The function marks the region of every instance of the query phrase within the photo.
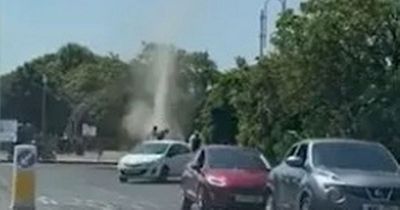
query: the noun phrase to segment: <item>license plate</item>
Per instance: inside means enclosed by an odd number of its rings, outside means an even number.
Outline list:
[[[245,195],[237,195],[235,196],[235,200],[236,202],[245,203],[259,203],[263,202],[263,197],[261,196]]]
[[[377,205],[373,205],[365,204],[367,205],[363,205],[363,210],[400,210],[400,207],[396,206],[391,206]]]

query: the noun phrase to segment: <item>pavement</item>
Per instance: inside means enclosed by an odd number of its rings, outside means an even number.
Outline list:
[[[97,152],[85,152],[84,156],[79,156],[75,154],[57,154],[57,158],[54,160],[50,160],[40,161],[43,163],[52,163],[73,164],[90,164],[111,165],[115,165],[118,161],[126,152],[122,151],[104,151],[102,156],[98,160],[98,156]],[[7,159],[7,153],[0,151],[0,162],[8,162]]]
[[[104,151],[102,156],[98,160],[98,154],[95,152],[85,152],[85,156],[78,156],[74,154],[58,154],[57,157],[57,163],[72,163],[76,164],[81,163],[85,164],[87,163],[91,163],[96,164],[94,163],[105,164],[116,164],[118,161],[126,152],[116,151]]]
[[[115,166],[110,165],[58,164],[38,164],[36,167],[36,210],[178,210],[180,205],[180,193],[178,180],[174,180],[164,183],[156,183],[145,180],[136,180],[126,184],[119,183]],[[8,209],[10,203],[11,163],[0,163],[0,210]]]

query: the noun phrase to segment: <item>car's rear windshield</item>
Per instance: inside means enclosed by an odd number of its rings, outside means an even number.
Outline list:
[[[146,144],[141,144],[133,148],[132,151],[133,154],[164,154],[166,151],[168,147],[168,144],[160,143],[144,143]]]
[[[349,143],[323,143],[314,145],[312,155],[313,153],[313,164],[318,167],[361,170],[370,171],[395,172],[398,170],[397,165],[394,159],[385,148],[377,144]]]
[[[209,164],[210,168],[221,169],[260,169],[264,170],[268,168],[261,158],[261,154],[257,152],[252,150],[240,149],[211,149],[209,152]]]

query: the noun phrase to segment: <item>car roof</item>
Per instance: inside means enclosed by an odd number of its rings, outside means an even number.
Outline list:
[[[178,140],[166,139],[164,140],[148,140],[143,142],[143,143],[148,144],[162,143],[167,144],[175,144],[188,145],[182,140]]]
[[[297,145],[300,144],[305,144],[303,143],[311,144],[316,145],[314,144],[337,143],[343,143],[360,144],[364,144],[377,145],[381,145],[380,143],[376,142],[369,141],[363,140],[350,139],[338,138],[321,138],[317,139],[308,139],[298,142]]]
[[[210,151],[213,150],[217,150],[224,149],[228,150],[243,151],[257,151],[257,150],[252,148],[239,146],[231,145],[220,145],[214,144],[216,145],[209,145],[203,146],[203,149],[206,150]]]

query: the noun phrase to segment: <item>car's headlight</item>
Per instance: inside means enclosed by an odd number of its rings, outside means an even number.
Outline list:
[[[120,169],[125,167],[125,166],[124,162],[120,161],[119,161],[117,165],[117,168]]]
[[[317,172],[314,177],[315,177],[316,181],[320,188],[321,189],[325,192],[327,197],[331,202],[336,203],[343,203],[346,199],[344,192],[341,190],[339,186],[341,186],[345,184],[342,180],[333,173],[326,171],[317,171]]]
[[[346,199],[346,198],[342,190],[341,190],[337,187],[333,186],[329,186],[327,189],[327,196],[329,200],[335,203],[343,203]]]
[[[206,179],[208,183],[214,186],[221,187],[225,187],[226,185],[226,179],[223,177],[218,177],[210,175],[205,177],[207,178]]]
[[[332,186],[344,185],[345,183],[338,178],[335,174],[328,172],[322,171],[318,171],[314,176],[317,183],[322,189],[326,189]]]

